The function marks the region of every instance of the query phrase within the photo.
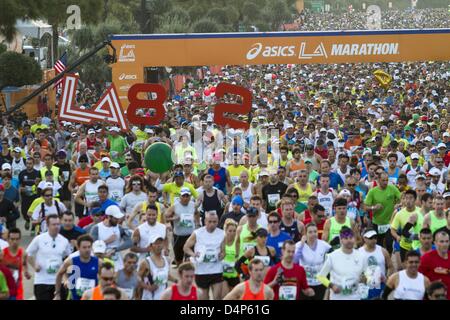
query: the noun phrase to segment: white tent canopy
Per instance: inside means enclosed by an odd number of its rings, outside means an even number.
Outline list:
[[[40,39],[48,32],[51,36],[52,34],[52,26],[46,23],[41,20],[17,20],[16,24],[16,28],[25,36],[27,36]]]

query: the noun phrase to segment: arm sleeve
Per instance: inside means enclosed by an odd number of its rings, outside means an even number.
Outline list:
[[[99,237],[98,230],[98,225],[94,225],[96,226],[93,226],[90,232],[90,234],[94,240],[95,241],[97,241]]]
[[[404,238],[409,238],[411,234],[409,231],[410,231],[410,230],[413,226],[412,224],[408,222],[404,227],[402,231],[402,236],[406,237]]]
[[[331,267],[332,265],[330,255],[328,255],[322,268],[318,274],[317,277],[318,280],[322,282],[323,280],[319,279],[322,278],[326,278],[330,272],[331,271]]]
[[[382,297],[383,300],[387,300],[389,295],[393,290],[393,289],[387,286],[386,286],[383,292]]]
[[[247,259],[245,256],[243,256],[238,259],[240,260],[237,260],[235,264],[235,268],[238,273],[242,275],[244,275],[244,273],[241,267],[242,263],[243,265]]]

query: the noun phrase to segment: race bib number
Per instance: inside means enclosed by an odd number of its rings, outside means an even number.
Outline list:
[[[270,264],[270,256],[255,256],[254,259],[258,259],[262,261],[265,267],[268,267]]]
[[[268,203],[270,207],[276,207],[277,202],[280,200],[280,195],[278,194],[269,194],[268,197]]]
[[[235,263],[231,262],[223,262],[223,272],[229,274],[234,273],[235,269],[234,270]]]
[[[76,280],[75,289],[77,290],[77,294],[80,296],[86,291],[95,287],[95,280],[93,279],[81,278],[81,277]]]
[[[112,191],[111,194],[111,198],[113,201],[120,202],[121,198],[121,194],[117,191]]]
[[[378,234],[385,234],[390,228],[390,224],[386,224],[388,225],[378,225]]]
[[[213,249],[207,249],[204,256],[203,261],[205,263],[214,263],[218,262],[218,255],[217,250]]]
[[[46,270],[48,274],[56,274],[57,270],[58,271],[61,264],[61,261],[52,259],[48,262]]]
[[[191,214],[181,214],[180,217],[180,227],[185,228],[193,228],[194,226],[194,222],[193,218]]]
[[[356,279],[352,278],[348,279],[343,279],[342,284],[342,290],[341,294],[344,295],[353,295],[358,289],[358,287]]]
[[[134,289],[132,288],[120,288],[127,296],[129,300],[132,300],[133,298]]]
[[[244,248],[244,252],[245,252],[254,247],[256,245],[253,243],[244,243],[243,248]]]
[[[61,172],[63,173],[64,182],[67,182],[69,179],[69,171],[65,171]]]
[[[158,270],[154,279],[155,284],[161,287],[166,285],[168,280],[168,274],[162,270]]]
[[[280,286],[279,291],[279,300],[296,300],[297,292],[297,287],[295,286]]]
[[[239,176],[232,176],[231,179],[231,181],[233,185],[234,186],[238,185],[240,181],[239,180]]]

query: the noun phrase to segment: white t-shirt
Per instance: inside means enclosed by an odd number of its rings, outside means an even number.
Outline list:
[[[42,189],[41,190],[45,189],[47,184],[50,183],[52,184],[53,192],[53,197],[56,197],[58,194],[58,189],[59,191],[62,187],[60,183],[56,181],[57,182],[53,182],[41,181],[38,185],[38,189]]]
[[[44,216],[46,217],[53,214],[58,214],[58,211],[55,205],[55,200],[53,200],[51,206],[47,206],[44,202]],[[43,216],[42,211],[42,204],[36,207],[32,215],[31,219],[35,221],[39,220],[40,217]],[[60,214],[61,214],[67,210],[65,206],[62,202],[56,201],[58,205]],[[47,232],[47,227],[46,222],[44,219],[41,224],[41,232]]]
[[[318,275],[326,277],[330,273],[330,281],[334,284],[341,287],[341,292],[337,294],[332,291],[330,293],[330,300],[360,300],[361,298],[358,289],[360,278],[365,269],[365,261],[361,254],[358,250],[353,250],[351,254],[347,254],[342,251],[342,247],[328,255],[323,266]]]
[[[109,177],[106,180],[106,185],[108,186],[109,190],[109,199],[110,199],[118,203],[122,200],[124,193],[125,184],[125,180],[123,178],[119,177],[115,178]]]
[[[6,240],[0,239],[0,250],[2,250],[8,247],[9,247],[9,246],[8,242],[4,241]]]
[[[138,195],[132,192],[125,194],[120,203],[120,206],[128,215],[131,214],[135,206],[139,203],[145,201],[147,201],[147,196],[145,192],[142,192]]]
[[[66,238],[59,234],[58,234],[56,238],[53,238],[46,232],[34,238],[26,250],[27,255],[35,257],[35,262],[40,268],[40,272],[35,272],[34,283],[35,284],[55,285],[56,281],[56,275],[63,262],[63,259],[71,254],[72,250],[69,242]]]
[[[311,248],[306,242],[302,246],[300,241],[296,244],[295,259],[295,263],[298,258],[298,263],[305,269],[307,280],[309,286],[316,286],[322,284],[317,280],[316,276],[323,266],[327,252],[330,250],[331,246],[326,242],[322,240],[318,239],[316,243],[315,247]]]

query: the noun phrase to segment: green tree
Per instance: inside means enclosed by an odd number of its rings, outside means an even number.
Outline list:
[[[270,22],[271,29],[277,31],[283,23],[289,22],[291,18],[291,13],[288,9],[286,2],[282,0],[272,0],[265,8],[265,12]]]
[[[217,7],[209,10],[206,16],[208,18],[222,25],[226,25],[230,23],[230,21],[227,10],[223,8],[217,8]]]
[[[42,72],[38,63],[31,57],[14,52],[5,52],[0,55],[0,89],[7,86],[11,86],[20,87],[26,85],[30,85],[38,83],[42,80]]]
[[[242,10],[242,14],[246,19],[246,20],[250,22],[259,20],[261,17],[260,6],[253,2],[246,2],[243,6],[241,10]]]
[[[5,44],[1,43],[0,44],[0,55],[6,51],[7,50],[7,46]]]
[[[167,20],[160,24],[158,28],[156,29],[156,33],[164,34],[179,33],[186,33],[190,32],[190,25],[183,22],[182,21],[175,18],[170,18],[172,19]]]
[[[193,26],[193,32],[196,33],[212,33],[219,32],[219,28],[215,22],[209,19],[204,18],[196,22]]]
[[[39,17],[41,5],[40,1],[30,0],[0,0],[0,35],[3,35],[9,43],[13,39],[17,31],[15,27],[17,19],[23,19],[26,17],[33,19]]]

